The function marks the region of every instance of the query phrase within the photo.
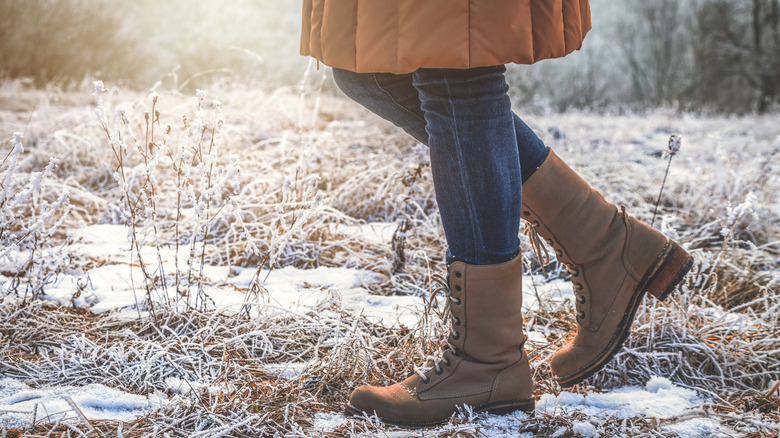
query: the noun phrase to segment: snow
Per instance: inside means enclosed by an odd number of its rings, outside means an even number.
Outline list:
[[[199,393],[206,391],[211,395],[219,394],[220,392],[227,393],[231,393],[237,389],[231,385],[227,386],[223,384],[217,386],[204,384],[201,382],[178,378],[176,377],[169,377],[165,379],[166,386],[175,393],[184,395],[192,391]]]
[[[581,422],[573,422],[572,429],[575,434],[579,434],[585,437],[592,437],[597,435],[597,429],[592,423],[585,421]]]
[[[394,234],[398,228],[398,224],[394,223],[376,222],[370,222],[366,224],[356,225],[336,224],[332,225],[332,232],[338,233],[363,240],[370,243],[383,244],[387,244],[391,242]]]
[[[554,308],[566,302],[574,299],[574,295],[571,283],[561,279],[557,279],[549,282],[541,276],[525,276],[523,279],[523,308],[525,312],[529,312],[539,310],[541,306],[550,307]]]
[[[47,388],[32,388],[21,382],[8,378],[0,378],[0,417],[10,428],[20,428],[29,426],[35,421],[55,422],[67,419],[78,419],[79,415],[69,402],[71,400],[87,420],[109,420],[130,422],[156,408],[160,408],[167,401],[164,397],[155,395],[148,397],[132,394],[98,384],[92,384],[82,387],[67,386]]]
[[[323,289],[336,293],[344,308],[359,312],[373,321],[389,327],[412,326],[416,323],[418,311],[423,304],[419,298],[407,296],[379,296],[366,293],[367,286],[380,282],[382,277],[370,271],[356,269],[323,267],[304,270],[288,267],[258,273],[256,269],[207,265],[202,268],[208,283],[230,285],[235,287],[206,286],[205,291],[220,309],[237,311],[247,300],[247,292],[257,276],[268,294],[262,298],[265,304],[296,312],[304,308],[314,307],[323,300]],[[82,275],[66,274],[58,276],[56,282],[46,289],[46,297],[50,300],[65,305],[74,304],[96,313],[133,309],[138,302],[146,299],[140,291],[144,278],[140,268],[130,266],[129,230],[126,226],[101,224],[88,226],[74,232],[74,237],[80,242],[70,250],[90,259],[103,261],[102,265]],[[539,308],[541,299],[545,306],[557,306],[573,299],[571,283],[561,280],[546,282],[541,276],[525,277],[523,287],[523,307],[526,312]],[[388,243],[397,227],[395,223],[369,223],[361,226],[346,227],[340,230],[353,236]],[[169,273],[175,272],[174,250],[163,247],[160,251],[164,270]],[[529,342],[546,343],[547,334],[528,330]],[[184,262],[189,255],[189,248],[180,248],[179,269],[186,270]],[[147,261],[157,259],[155,248],[147,247],[142,250]],[[137,316],[137,312],[127,311],[127,317]],[[74,292],[78,289],[81,293],[74,299]]]
[[[412,326],[416,321],[417,307],[423,305],[419,298],[404,296],[371,296],[366,291],[367,286],[382,281],[382,277],[369,271],[356,269],[321,267],[305,270],[288,267],[258,272],[253,268],[224,267],[206,265],[203,270],[209,284],[227,284],[235,287],[206,286],[205,291],[221,310],[238,311],[247,299],[247,291],[257,275],[268,294],[262,298],[264,304],[296,312],[303,308],[312,308],[323,300],[323,290],[335,292],[345,308],[359,312],[375,322],[390,326]],[[55,283],[46,289],[46,298],[64,305],[75,304],[96,313],[134,308],[138,302],[146,299],[137,292],[144,280],[141,270],[135,267],[131,268],[127,228],[120,225],[92,225],[77,231],[73,235],[81,242],[71,250],[93,260],[101,260],[106,263],[82,275],[60,275]],[[160,249],[165,272],[174,272],[174,250]],[[389,230],[395,224],[369,224],[366,229]],[[184,248],[179,255],[180,270],[186,269],[182,262],[188,257],[190,248]],[[153,248],[145,248],[147,261],[157,259]],[[78,297],[74,299],[75,290],[81,291]],[[137,313],[127,312],[130,317]],[[4,281],[0,275],[0,285]]]
[[[622,387],[606,393],[595,393],[585,395],[563,391],[559,395],[545,394],[537,403],[535,416],[550,415],[572,418],[578,413],[586,415],[589,420],[572,421],[572,432],[587,437],[599,436],[597,424],[604,423],[610,420],[632,418],[641,416],[662,420],[667,420],[670,424],[661,427],[662,431],[677,433],[680,437],[721,436],[728,436],[731,432],[712,419],[693,415],[691,419],[685,419],[685,413],[698,414],[704,401],[695,391],[677,386],[664,377],[652,377],[644,387],[636,386]],[[477,415],[473,425],[483,436],[498,437],[533,437],[532,433],[517,433],[530,420],[525,413],[517,412],[506,416],[488,415]],[[349,418],[339,414],[318,414],[315,418],[313,429],[324,433],[334,431],[340,426],[348,423]],[[397,437],[421,436],[423,431],[398,432]],[[432,436],[446,432],[451,425],[428,432]],[[551,436],[563,436],[567,430],[564,426],[554,432]]]
[[[561,409],[570,412],[578,411],[593,417],[599,417],[605,412],[614,417],[621,418],[629,418],[642,415],[653,418],[670,418],[681,413],[686,409],[699,405],[704,402],[693,390],[677,387],[666,378],[654,377],[643,387],[627,387],[619,388],[607,393],[598,393],[583,395],[563,392],[556,397],[549,394],[543,395],[536,408],[543,412],[551,413]]]

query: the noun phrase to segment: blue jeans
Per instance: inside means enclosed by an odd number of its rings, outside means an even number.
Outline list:
[[[538,168],[547,156],[549,150],[533,131],[512,111],[503,66],[468,69],[421,69],[406,75],[371,73],[360,74],[338,69],[333,70],[336,83],[348,96],[378,115],[390,121],[429,147],[435,193],[448,245],[448,263],[459,261],[480,265],[507,262],[517,255],[522,183]]]

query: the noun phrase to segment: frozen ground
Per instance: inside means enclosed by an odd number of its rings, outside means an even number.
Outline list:
[[[655,225],[690,249],[697,263],[678,294],[664,304],[648,300],[639,310],[632,337],[610,365],[583,385],[562,392],[549,373],[548,358],[573,332],[572,291],[563,269],[554,263],[542,270],[523,239],[528,272],[524,279],[524,314],[537,390],[537,416],[474,416],[465,410],[440,429],[421,431],[400,430],[342,416],[343,401],[357,384],[397,381],[438,345],[426,340],[446,331],[428,304],[432,275],[443,273],[443,237],[433,196],[425,150],[386,123],[366,115],[344,98],[319,93],[320,78],[314,72],[300,90],[271,93],[223,88],[196,98],[175,93],[137,93],[114,89],[100,94],[104,112],[96,116],[92,90],[76,93],[32,90],[19,83],[0,84],[0,134],[9,139],[19,130],[21,153],[3,152],[0,293],[0,432],[15,437],[20,430],[34,436],[96,434],[107,436],[445,436],[723,436],[776,437],[780,432],[780,328],[778,265],[780,217],[778,156],[780,131],[776,116],[735,118],[693,116],[661,111],[648,115],[550,114],[525,118],[538,133],[613,202],[649,222],[667,161],[664,153],[670,133],[683,134],[683,149],[673,161]],[[144,117],[156,100],[160,121],[151,135]],[[175,158],[196,157],[189,166]],[[215,151],[202,147],[214,138]]]
[[[631,418],[644,417],[656,423],[661,434],[673,432],[679,437],[734,436],[738,433],[709,414],[706,406],[710,401],[695,391],[674,384],[664,377],[653,377],[643,386],[624,386],[602,393],[582,394],[563,391],[556,395],[544,394],[537,403],[536,416],[561,416],[578,418],[569,426],[561,426],[550,435],[554,437],[572,433],[587,437],[600,436],[598,426]],[[143,396],[98,384],[83,386],[51,386],[33,388],[18,380],[6,378],[0,380],[0,418],[7,426],[20,429],[42,422],[109,420],[117,422],[132,422],[169,403],[182,402],[177,395],[202,390],[212,393],[229,392],[236,389],[211,383],[170,378],[165,380],[172,397],[159,393]],[[261,298],[262,304],[302,315],[315,309],[325,293],[338,293],[347,312],[361,313],[380,324],[413,327],[421,311],[422,301],[419,297],[371,295],[364,286],[380,281],[380,277],[368,271],[342,268],[321,268],[305,270],[288,267],[261,273],[268,293]],[[106,261],[104,266],[76,275],[60,275],[56,283],[46,290],[45,299],[67,306],[72,305],[97,313],[110,312],[120,319],[138,317],[138,297],[132,286],[133,270],[128,262],[127,228],[119,225],[93,225],[74,232],[79,242],[70,250],[87,258]],[[521,413],[505,416],[475,415],[464,410],[450,425],[433,430],[387,432],[387,436],[404,437],[457,432],[481,433],[490,437],[532,437],[533,431],[521,432],[529,423],[528,415]],[[209,277],[209,283],[222,285],[207,288],[207,292],[216,304],[218,312],[234,314],[246,303],[248,286],[256,274],[254,269],[208,266],[204,270]],[[540,298],[548,305],[559,305],[572,296],[568,282],[556,281],[539,284],[543,279],[525,277],[524,304],[527,314],[538,308]],[[311,430],[314,435],[348,429],[352,420],[338,412],[323,412],[315,415]],[[268,371],[289,379],[297,377],[308,365],[299,363],[278,363],[265,367]],[[373,224],[351,229],[353,233],[364,233],[367,239],[377,239],[376,230],[387,230],[391,224]],[[544,333],[529,331],[529,343],[547,343]],[[780,424],[756,420],[763,430],[780,430]],[[73,291],[79,289],[81,295],[74,300]],[[10,280],[0,277],[0,283]]]
[[[676,386],[664,378],[653,378],[643,387],[622,387],[606,393],[584,395],[566,392],[555,395],[543,395],[537,405],[537,415],[566,416],[577,416],[582,419],[572,423],[572,431],[586,437],[599,436],[596,425],[641,416],[656,420],[661,432],[673,432],[682,437],[719,436],[735,436],[735,432],[707,414],[703,407],[704,400],[694,391]],[[13,379],[2,379],[0,383],[0,412],[8,426],[18,428],[28,427],[34,422],[80,421],[82,416],[88,420],[112,420],[118,422],[131,422],[153,410],[173,401],[164,396],[141,396],[96,384],[79,387],[67,386],[34,389]],[[464,432],[480,432],[489,437],[532,437],[532,432],[519,433],[529,422],[528,416],[522,412],[506,416],[472,415],[465,411],[454,420],[456,424],[434,430],[388,432],[388,437],[408,437],[448,432],[454,429]],[[333,432],[348,425],[351,420],[339,413],[321,413],[315,415],[312,430],[313,434]],[[550,436],[563,436],[567,428],[563,426]],[[767,429],[780,427],[778,424],[764,424]]]

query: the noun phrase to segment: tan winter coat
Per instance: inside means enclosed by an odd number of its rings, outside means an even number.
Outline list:
[[[529,64],[548,58],[562,57],[579,48],[591,25],[588,0],[304,0],[300,54],[314,57],[327,65],[357,72],[387,72],[399,74],[411,72],[419,68],[467,68],[515,63]]]

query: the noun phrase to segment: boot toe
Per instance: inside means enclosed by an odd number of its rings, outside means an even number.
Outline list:
[[[419,412],[417,406],[421,403],[417,398],[412,396],[402,384],[398,383],[387,387],[361,386],[352,391],[347,409],[350,414],[359,415],[363,413],[369,415],[375,415],[386,422],[395,423],[405,423],[415,419]]]
[[[386,389],[366,385],[355,388],[349,398],[348,406],[354,410],[360,412],[364,412],[368,414],[374,414],[378,407],[383,404],[382,397],[379,390]]]
[[[594,353],[591,348],[584,348],[572,343],[569,343],[556,352],[550,360],[551,371],[560,379],[564,379],[577,373],[582,365],[589,362]]]

